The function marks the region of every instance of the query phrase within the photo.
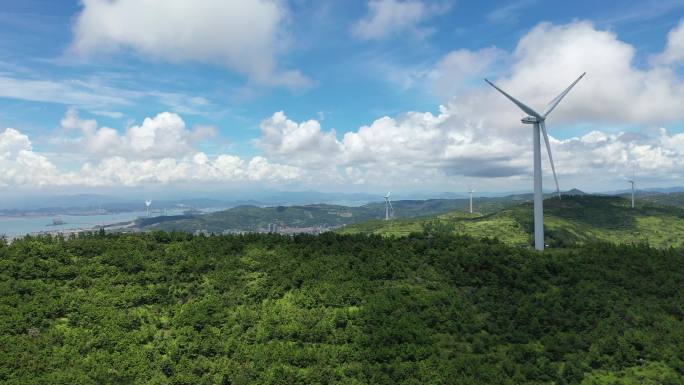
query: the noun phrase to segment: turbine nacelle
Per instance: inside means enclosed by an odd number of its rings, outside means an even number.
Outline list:
[[[527,116],[523,118],[522,117],[521,122],[524,124],[534,124],[539,123],[543,121],[536,117],[532,116]]]

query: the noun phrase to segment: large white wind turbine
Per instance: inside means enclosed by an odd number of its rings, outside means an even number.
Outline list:
[[[151,200],[147,200],[145,201],[146,211],[146,216],[149,217],[150,215],[150,207],[152,203],[152,201]]]
[[[471,187],[469,190],[469,213],[472,214],[473,212],[473,195],[474,191]]]
[[[508,94],[486,79],[484,80],[520,108],[524,112],[529,115],[520,120],[525,124],[533,124],[533,149],[534,177],[534,215],[535,249],[542,251],[544,247],[543,205],[541,165],[540,132],[544,139],[552,169],[557,192],[559,197],[561,196],[550,147],[547,131],[545,125],[545,121],[548,116],[576,84],[584,77],[586,73],[582,73],[574,82],[555,98],[549,102],[546,109],[542,115]]]
[[[386,211],[385,220],[387,220],[387,222],[390,218],[390,209],[393,213],[393,208],[390,201],[390,192],[388,192],[384,197],[385,201]]]

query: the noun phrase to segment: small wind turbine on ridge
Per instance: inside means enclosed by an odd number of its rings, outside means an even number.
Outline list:
[[[393,208],[390,201],[390,192],[389,192],[384,196],[385,202],[385,206],[386,210],[385,215],[385,220],[388,221],[390,220],[390,210],[391,210],[393,214]]]
[[[587,73],[583,73],[568,87],[548,104],[546,110],[541,114],[516,99],[486,79],[484,80],[517,106],[528,115],[521,119],[522,123],[533,125],[533,154],[534,176],[534,226],[535,250],[544,251],[543,203],[541,164],[540,133],[544,139],[554,177],[554,179],[559,199],[561,196],[558,181],[553,160],[548,136],[545,123],[547,117],[570,91]]]

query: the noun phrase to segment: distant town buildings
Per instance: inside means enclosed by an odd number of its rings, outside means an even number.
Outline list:
[[[306,227],[293,227],[285,226],[275,223],[270,223],[265,227],[256,231],[256,232],[261,233],[268,233],[285,235],[304,234],[319,234],[334,230],[341,226],[331,226],[325,225]]]

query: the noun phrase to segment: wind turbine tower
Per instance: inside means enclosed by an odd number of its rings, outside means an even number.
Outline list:
[[[471,187],[469,190],[469,213],[472,214],[473,212],[473,195],[474,191]]]
[[[390,212],[391,210],[393,215],[393,208],[391,204],[390,197],[390,192],[389,192],[384,196],[385,202],[386,212],[385,219],[387,222],[390,218]]]
[[[544,139],[555,181],[557,193],[560,199],[561,196],[550,147],[548,135],[545,125],[545,121],[548,116],[577,83],[587,74],[583,73],[559,95],[549,102],[544,113],[540,114],[502,90],[487,79],[485,81],[506,97],[528,115],[521,120],[523,124],[531,124],[533,127],[533,153],[534,175],[534,226],[535,250],[544,251],[543,201],[542,185],[540,137],[542,133]]]
[[[146,216],[149,217],[150,215],[150,207],[152,202],[151,200],[147,200],[145,201],[146,211]]]
[[[628,180],[628,181],[631,185],[631,208],[634,209],[635,207],[635,172],[633,169],[633,176],[631,180]]]

